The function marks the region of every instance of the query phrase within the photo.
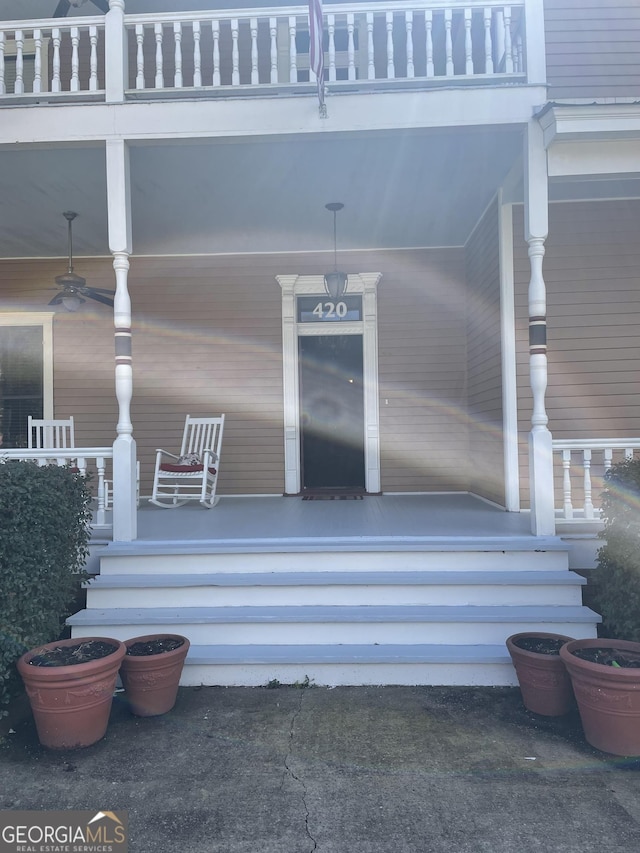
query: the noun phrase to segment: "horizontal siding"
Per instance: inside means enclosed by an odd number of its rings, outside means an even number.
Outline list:
[[[548,385],[546,401],[550,430],[555,438],[631,437],[640,435],[640,293],[637,271],[640,267],[640,245],[637,231],[640,220],[640,200],[584,202],[551,205],[549,233],[543,267],[548,303]],[[515,220],[515,254],[518,400],[523,500],[528,504],[526,437],[529,430],[532,406],[529,383],[527,320],[527,296],[529,269],[526,245],[523,240],[522,208],[517,208]]]
[[[494,202],[477,227],[466,246],[466,277],[469,296],[467,335],[468,394],[470,458],[471,462],[470,489],[477,494],[504,505],[504,475],[502,423],[501,337],[500,332],[500,279],[498,245],[498,223],[497,206]]]
[[[467,471],[466,353],[464,274],[464,256],[461,250],[433,250],[400,256],[405,262],[389,270],[379,286],[379,365],[382,487],[384,491],[467,490]]]
[[[637,97],[640,93],[640,4],[635,0],[545,0],[545,30],[549,100],[569,98]]]
[[[133,311],[134,390],[132,416],[141,466],[143,495],[149,493],[156,447],[177,451],[186,414],[199,415],[227,413],[219,485],[220,494],[281,493],[284,487],[281,291],[274,276],[281,274],[316,274],[327,267],[327,253],[312,255],[286,255],[176,258],[132,258],[129,280]],[[453,490],[466,487],[466,428],[463,257],[459,250],[421,252],[344,253],[340,264],[347,272],[380,271],[380,386],[383,489],[391,491]],[[118,415],[114,387],[113,319],[109,309],[89,302],[75,315],[58,309],[54,322],[54,400],[56,417],[75,417],[77,443],[84,446],[112,444]],[[61,261],[0,261],[0,310],[44,310],[55,289],[53,279],[61,271]],[[114,277],[111,259],[76,259],[77,270],[94,286],[114,289]]]

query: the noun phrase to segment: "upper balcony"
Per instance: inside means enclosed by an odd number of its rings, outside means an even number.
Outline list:
[[[309,95],[316,88],[315,76],[309,66],[309,30],[307,6],[223,9],[212,11],[133,14],[113,3],[108,14],[0,22],[0,105],[11,106],[39,103],[95,102],[120,103],[135,100]],[[544,85],[544,45],[541,2],[531,0],[506,5],[495,0],[371,0],[367,2],[324,4],[325,83],[329,94],[493,86]]]

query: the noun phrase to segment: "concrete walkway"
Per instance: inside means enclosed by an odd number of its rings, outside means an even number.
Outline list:
[[[640,760],[614,758],[592,749],[584,740],[577,713],[560,719],[543,719],[524,710],[518,688],[435,688],[431,687],[323,688],[279,687],[273,688],[182,688],[174,710],[154,720],[133,718],[119,693],[114,705],[107,737],[92,747],[60,754],[40,748],[30,718],[0,741],[0,809],[52,809],[129,810],[130,853],[435,853],[628,853],[640,850]]]

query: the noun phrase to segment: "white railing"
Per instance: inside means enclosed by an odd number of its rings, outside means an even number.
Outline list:
[[[0,462],[4,463],[11,460],[32,461],[40,466],[50,465],[69,466],[78,469],[79,473],[85,476],[89,473],[97,479],[94,495],[96,500],[95,519],[95,526],[106,526],[106,466],[113,456],[112,447],[86,447],[82,448],[54,449],[50,448],[38,449],[8,449],[0,448]]]
[[[597,498],[602,488],[604,475],[614,462],[640,455],[640,437],[626,439],[603,439],[553,440],[554,464],[554,471],[561,495],[561,506],[556,506],[556,516],[558,520],[578,520],[591,521],[600,519],[600,511]]]
[[[357,85],[366,88],[414,83],[428,85],[479,82],[525,82],[524,2],[509,5],[493,0],[430,0],[391,0],[373,5],[340,3],[325,6],[325,81],[332,91]],[[309,64],[308,6],[300,6],[123,16],[129,60],[123,95],[138,97],[155,93],[201,93],[237,94],[244,88],[251,94],[316,82]],[[57,97],[103,97],[109,88],[110,56],[119,54],[109,46],[112,30],[104,27],[105,18],[81,18],[15,22],[0,25],[0,97],[28,99],[48,93]]]

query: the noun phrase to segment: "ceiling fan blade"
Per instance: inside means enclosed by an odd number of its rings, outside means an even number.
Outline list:
[[[64,294],[65,293],[58,293],[57,295],[52,298],[48,304],[51,305],[57,305],[61,304]]]
[[[109,12],[109,0],[92,0],[93,4],[101,11],[105,14]]]
[[[100,293],[108,295],[113,297],[115,295],[115,291],[109,289],[89,286],[85,286],[87,290],[96,293]]]
[[[53,14],[54,18],[62,17],[66,17],[71,5],[69,0],[59,0],[58,4]]]
[[[112,298],[109,298],[97,292],[91,288],[87,288],[82,291],[87,297],[106,305],[112,307],[114,306],[114,302]]]

